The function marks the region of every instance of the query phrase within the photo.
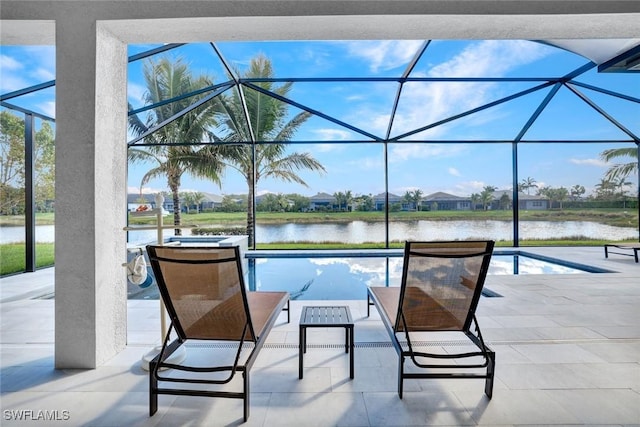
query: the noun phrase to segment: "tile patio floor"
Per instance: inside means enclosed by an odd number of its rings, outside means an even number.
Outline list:
[[[314,301],[292,301],[292,323],[286,324],[286,315],[281,315],[251,373],[251,416],[246,426],[397,426],[456,425],[595,425],[640,426],[640,266],[630,257],[612,255],[606,260],[602,248],[525,248],[529,251],[610,269],[617,273],[565,275],[488,276],[486,286],[504,297],[481,299],[478,314],[484,337],[497,353],[496,380],[492,401],[483,396],[484,380],[407,380],[402,401],[396,391],[396,355],[376,312],[367,319],[365,301],[348,301],[355,321],[356,359],[355,380],[349,380],[348,359],[340,345],[343,341],[343,329],[309,329],[304,380],[298,380],[297,340],[300,309]],[[148,377],[140,365],[141,356],[160,341],[158,301],[133,300],[128,303],[128,347],[103,366],[93,370],[54,370],[54,300],[36,298],[53,292],[53,268],[37,272],[0,279],[1,348],[0,353],[1,425],[82,426],[209,426],[242,424],[241,400],[188,397],[160,396],[158,414],[148,417]],[[15,421],[20,410],[57,411],[59,421]],[[198,344],[187,347],[187,358],[197,359],[207,352],[218,351]]]

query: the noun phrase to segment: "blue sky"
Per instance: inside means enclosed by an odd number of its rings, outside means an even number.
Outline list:
[[[401,75],[423,41],[344,41],[296,42],[228,42],[216,44],[232,67],[244,70],[253,56],[263,54],[271,59],[277,77],[393,77]],[[407,190],[420,189],[425,195],[439,190],[465,197],[489,184],[503,190],[511,187],[511,165],[512,149],[510,144],[402,144],[389,145],[389,191],[401,195]],[[563,75],[588,62],[585,58],[538,43],[523,41],[433,41],[410,76],[427,77],[551,77]],[[382,145],[373,143],[347,144],[340,141],[369,139],[364,136],[319,117],[313,117],[302,126],[294,139],[322,142],[310,145],[290,145],[291,150],[309,152],[326,167],[327,174],[300,173],[310,187],[267,180],[259,182],[259,192],[314,194],[350,190],[355,194],[376,194],[384,191]],[[491,82],[411,82],[404,86],[391,134],[395,136],[535,86],[541,82]],[[394,82],[363,83],[357,82],[306,83],[297,81],[289,95],[292,99],[377,136],[385,137],[397,86]],[[585,186],[589,195],[608,167],[598,156],[603,149],[623,146],[619,144],[520,144],[519,149],[519,178],[533,177],[540,185],[570,187],[577,184]],[[630,139],[567,89],[563,87],[523,138],[532,140]],[[457,140],[513,139],[548,92],[546,89],[484,111],[414,135],[405,139]],[[52,47],[3,47],[0,56],[0,92],[5,93],[55,78],[55,56]],[[205,43],[184,46],[164,54],[174,58],[180,57],[190,64],[194,74],[206,74],[217,82],[226,80],[224,69],[209,45]],[[640,135],[640,107],[636,104],[586,89],[579,89],[629,129]],[[577,80],[640,98],[638,78],[630,74],[599,74],[594,69]],[[228,170],[222,188],[210,182],[183,177],[182,189],[224,194],[246,193],[246,185],[238,175]],[[9,102],[55,117],[54,90],[50,89]],[[142,60],[129,65],[128,102],[140,108],[145,88],[142,76]],[[141,177],[152,165],[138,165],[130,168],[128,183],[131,191],[138,191]],[[143,191],[153,192],[166,189],[166,181],[158,179],[150,182]],[[129,46],[131,55],[157,46]],[[291,106],[291,116],[300,111]]]

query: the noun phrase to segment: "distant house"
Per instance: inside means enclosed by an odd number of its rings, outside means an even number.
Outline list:
[[[129,211],[135,211],[140,205],[145,204],[152,208],[156,208],[155,203],[155,194],[145,193],[141,194],[137,193],[131,193],[127,195],[127,205]],[[214,210],[222,205],[223,197],[215,194],[202,192],[204,198],[198,206],[195,205],[189,206],[189,210],[196,210],[201,211],[205,209]],[[165,211],[173,212],[173,200],[170,196],[165,196],[163,207]],[[182,211],[186,212],[187,210],[182,197],[180,201]]]
[[[331,195],[327,193],[321,192],[309,198],[310,200],[309,209],[313,211],[319,209],[333,209],[337,202],[335,198]]]
[[[522,210],[544,210],[549,209],[549,201],[546,197],[537,195],[530,195],[522,192],[518,192],[518,207]],[[492,209],[500,209],[500,199],[506,194],[512,204],[512,197],[513,193],[512,190],[500,190],[493,193],[494,198],[491,204]]]
[[[471,210],[471,202],[469,197],[462,197],[443,192],[437,192],[428,195],[422,198],[422,203],[423,207],[429,210]]]
[[[215,194],[209,193],[201,193],[204,197],[202,201],[199,205],[200,211],[205,210],[215,210],[222,206],[223,196]]]
[[[373,196],[374,208],[376,211],[380,211],[385,210],[386,197],[386,193],[382,192],[377,195]],[[388,193],[389,203],[390,206],[396,204],[402,204],[403,200],[401,196],[396,195],[392,193]]]

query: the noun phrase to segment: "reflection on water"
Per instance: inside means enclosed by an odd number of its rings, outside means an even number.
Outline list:
[[[379,257],[375,258],[261,258],[249,260],[249,285],[252,290],[288,290],[294,299],[307,300],[336,300],[366,299],[366,286],[399,286],[401,282],[403,261],[402,257]],[[575,274],[584,272],[576,269],[519,255],[493,255],[489,270],[489,275],[535,274]]]
[[[328,241],[350,243],[385,242],[385,227],[383,222],[372,222],[354,221],[349,223],[298,224],[290,223],[286,224],[256,225],[256,238],[258,243],[289,242],[299,242],[303,241],[318,242]],[[409,238],[413,240],[461,240],[474,239],[513,240],[513,223],[509,221],[421,221],[391,222],[389,229],[390,241],[403,241]],[[590,239],[621,240],[638,238],[638,231],[633,228],[617,227],[590,222],[575,221],[552,222],[548,221],[521,221],[519,231],[520,239],[555,239],[581,236]],[[2,227],[0,243],[17,242],[24,241],[24,227]],[[155,241],[157,233],[153,230],[129,232],[128,242],[133,243],[143,243]],[[54,242],[54,225],[36,226],[36,241],[41,242]],[[173,230],[164,230],[165,237],[173,236]],[[190,235],[189,229],[184,229],[182,235]]]
[[[355,257],[351,258],[341,257],[277,258],[248,258],[248,270],[245,275],[248,289],[267,291],[288,291],[293,299],[304,300],[365,300],[367,286],[399,286],[401,282],[403,262],[402,256],[382,257]],[[537,274],[569,274],[584,273],[583,271],[553,263],[534,259],[521,255],[505,255],[493,254],[488,275]],[[158,299],[157,286],[141,289],[132,285],[129,294],[129,299]],[[491,287],[489,278],[485,287]]]
[[[584,273],[584,271],[561,265],[534,259],[519,255],[494,255],[491,261],[488,274],[493,275],[533,274],[573,274]]]

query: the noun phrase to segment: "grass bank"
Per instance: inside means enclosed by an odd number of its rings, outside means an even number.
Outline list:
[[[0,244],[0,275],[6,275],[25,271],[26,265],[26,245],[23,243]],[[51,266],[54,264],[54,243],[36,243],[36,268]]]

